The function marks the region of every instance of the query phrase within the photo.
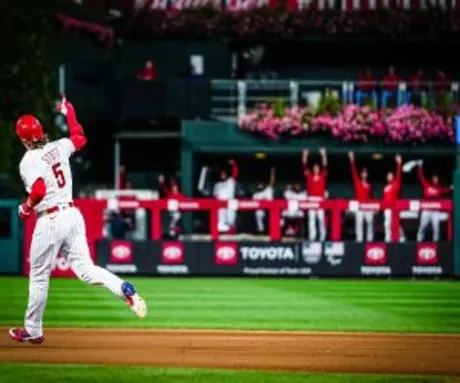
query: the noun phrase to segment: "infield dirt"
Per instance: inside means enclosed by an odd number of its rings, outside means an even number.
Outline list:
[[[46,329],[46,342],[39,346],[15,343],[8,337],[7,328],[0,328],[0,361],[38,363],[56,363],[153,366],[172,367],[191,367],[299,371],[387,373],[460,375],[460,335],[426,335],[354,333],[230,331],[204,330],[143,330],[89,329]]]

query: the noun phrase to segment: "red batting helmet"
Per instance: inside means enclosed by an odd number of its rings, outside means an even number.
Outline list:
[[[22,140],[27,141],[36,141],[44,137],[43,129],[40,123],[36,117],[32,115],[24,115],[19,118],[16,123],[16,133],[18,137]]]

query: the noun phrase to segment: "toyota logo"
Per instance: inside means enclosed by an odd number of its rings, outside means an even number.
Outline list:
[[[112,256],[117,259],[122,260],[128,258],[131,254],[131,250],[128,246],[124,245],[116,245],[112,250]]]
[[[434,249],[432,248],[428,248],[424,247],[426,248],[421,248],[419,251],[419,257],[424,260],[432,260],[436,258],[436,253]]]
[[[385,256],[384,250],[380,248],[372,248],[368,250],[367,254],[368,258],[375,261],[380,260]]]
[[[236,252],[234,248],[227,246],[226,246],[219,248],[217,251],[217,257],[223,260],[228,260],[232,259],[236,256]]]
[[[166,248],[165,247],[163,255],[167,259],[172,260],[176,260],[182,257],[182,250],[180,247],[176,246],[170,246]]]

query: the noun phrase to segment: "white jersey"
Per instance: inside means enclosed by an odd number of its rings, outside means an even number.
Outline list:
[[[263,189],[253,194],[253,199],[256,200],[273,200],[274,196],[274,192],[273,187],[269,186],[268,186]]]
[[[307,199],[307,194],[305,191],[301,192],[296,192],[292,190],[286,190],[284,193],[284,198],[288,200],[303,200]]]
[[[46,186],[46,194],[44,198],[35,208],[36,212],[41,212],[55,206],[72,202],[72,177],[69,159],[75,150],[74,145],[70,139],[66,138],[48,143],[42,148],[29,150],[25,153],[20,163],[20,174],[25,186],[26,191],[30,193],[32,185],[39,177],[43,178]]]
[[[235,198],[236,181],[234,178],[230,177],[224,181],[217,182],[214,186],[213,192],[213,196],[219,200],[230,200]]]
[[[307,195],[306,191],[300,192],[296,192],[292,190],[286,190],[283,195],[286,200],[291,201],[299,201],[307,199]],[[295,205],[291,205],[291,203],[290,202],[287,209],[282,212],[283,216],[292,218],[299,217],[303,217],[303,212]]]

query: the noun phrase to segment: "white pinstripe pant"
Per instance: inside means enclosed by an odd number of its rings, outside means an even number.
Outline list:
[[[86,230],[83,218],[79,210],[72,207],[38,218],[34,232],[30,252],[29,300],[25,318],[25,327],[28,333],[35,338],[43,335],[42,320],[47,300],[49,285],[49,279],[52,267],[59,252],[67,261],[77,277],[88,284],[101,285],[112,291],[116,296],[123,297],[121,287],[123,280],[106,270],[94,265],[90,255],[86,237]]]

